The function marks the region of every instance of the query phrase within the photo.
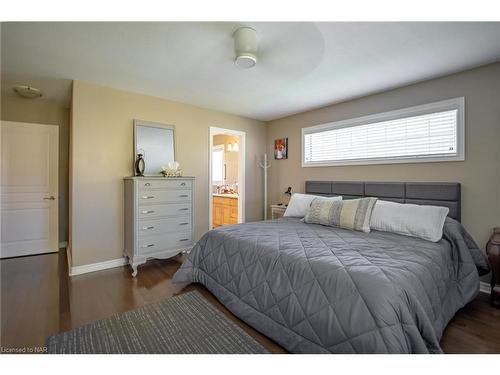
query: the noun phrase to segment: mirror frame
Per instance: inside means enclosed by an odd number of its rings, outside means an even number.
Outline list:
[[[173,125],[159,123],[134,119],[133,122],[133,157],[132,164],[133,176],[137,176],[136,174],[135,167],[137,147],[137,127],[140,126],[152,127],[172,130],[173,134],[174,162],[176,159],[177,150],[176,139],[176,133],[175,126]],[[150,176],[162,176],[161,171],[157,174],[144,174],[145,177]]]

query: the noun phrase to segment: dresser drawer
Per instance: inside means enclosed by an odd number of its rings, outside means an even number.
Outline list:
[[[148,219],[161,217],[183,215],[191,215],[191,202],[187,203],[165,204],[157,204],[145,206],[138,207],[138,211],[137,215],[139,219]]]
[[[139,181],[138,182],[139,191],[149,190],[156,189],[183,189],[190,190],[192,186],[192,180],[182,180],[170,179],[164,178],[166,179],[159,179]]]
[[[191,232],[192,228],[191,216],[177,216],[175,217],[162,219],[144,220],[139,220],[137,223],[137,230],[139,237],[143,237],[153,235],[163,234],[171,232],[175,232],[186,231]]]
[[[191,202],[192,197],[190,190],[152,190],[148,191],[146,190],[144,191],[140,191],[138,195],[138,201],[139,207],[146,204],[159,203],[170,203]]]
[[[158,235],[151,236],[140,238],[138,240],[138,253],[141,254],[153,253],[158,251],[192,246],[193,242],[191,233],[189,232],[187,233],[177,233]]]

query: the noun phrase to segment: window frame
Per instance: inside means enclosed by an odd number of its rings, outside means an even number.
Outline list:
[[[301,128],[301,144],[302,152],[301,159],[302,167],[315,167],[361,165],[392,164],[420,163],[437,162],[465,161],[465,96],[411,107],[375,114],[344,120],[307,127]],[[335,161],[305,162],[305,136],[308,134],[324,131],[344,128],[364,125],[372,123],[394,120],[428,114],[447,111],[457,109],[457,126],[456,130],[457,138],[457,151],[456,155],[446,156],[447,155],[431,156],[395,157],[389,157],[358,159]]]
[[[225,145],[223,144],[219,144],[221,145],[214,145],[212,148],[212,161],[213,159],[213,153],[216,152],[222,152],[222,179],[219,184],[218,182],[220,181],[215,181],[213,178],[213,172],[214,166],[212,166],[212,183],[216,185],[223,185],[224,183],[224,174],[225,154]]]

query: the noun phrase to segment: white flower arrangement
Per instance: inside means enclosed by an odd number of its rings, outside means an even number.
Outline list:
[[[180,164],[176,161],[172,162],[170,162],[167,167],[163,166],[162,165],[162,169],[161,173],[166,177],[181,177],[182,175],[182,169],[180,168]]]

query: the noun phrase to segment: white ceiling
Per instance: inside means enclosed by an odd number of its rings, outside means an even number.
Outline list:
[[[262,120],[269,120],[384,90],[459,71],[500,60],[500,23],[278,23],[139,23],[2,23],[1,41],[2,94],[10,95],[13,84],[30,84],[43,90],[45,99],[69,103],[71,80],[76,79],[156,96]],[[234,65],[232,32],[241,25],[253,27],[259,34],[259,62],[255,68],[243,71]]]

